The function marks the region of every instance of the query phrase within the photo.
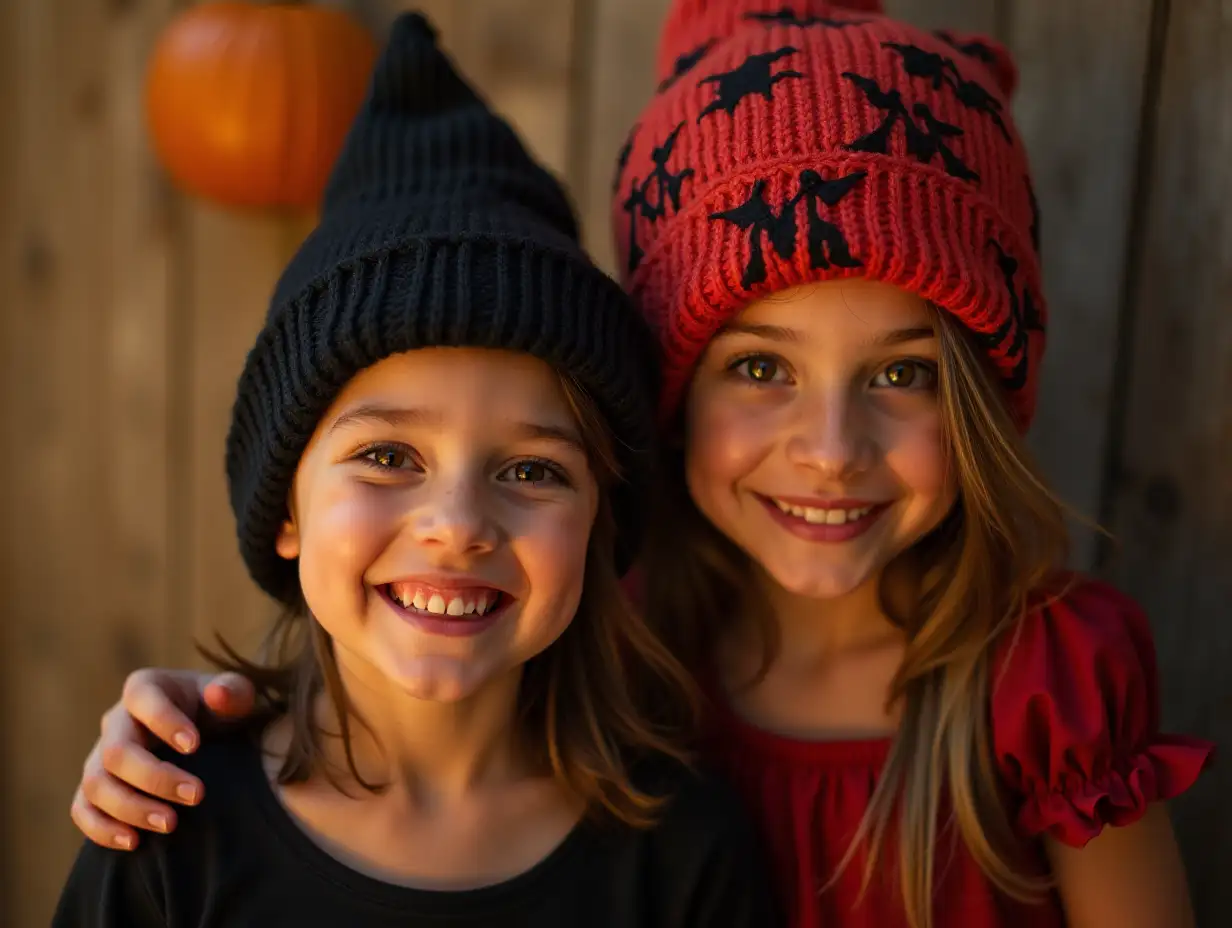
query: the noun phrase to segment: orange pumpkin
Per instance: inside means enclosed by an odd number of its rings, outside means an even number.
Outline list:
[[[146,76],[146,114],[157,157],[176,183],[189,193],[229,206],[312,211],[317,208],[331,167],[364,97],[376,53],[375,42],[368,31],[343,11],[292,3],[209,2],[190,8],[175,18],[157,41]]]

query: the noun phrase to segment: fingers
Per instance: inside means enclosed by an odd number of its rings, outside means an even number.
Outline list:
[[[108,844],[114,843],[116,830],[126,825],[145,830],[168,832],[174,828],[176,823],[175,812],[167,805],[140,794],[106,772],[85,774],[79,791],[84,805],[83,819],[93,812],[101,821],[96,824],[112,835]],[[79,802],[74,798],[74,813],[78,811]],[[74,821],[79,821],[75,814]]]
[[[251,714],[255,705],[255,689],[251,681],[237,673],[224,673],[207,680],[202,690],[202,699],[212,712],[221,719],[230,720],[241,719]]]
[[[199,742],[199,735],[196,727],[168,694],[177,692],[175,683],[166,680],[166,672],[153,669],[142,669],[132,673],[126,678],[121,703],[106,714],[103,721],[103,734],[100,744],[141,743],[140,735],[132,723],[136,722],[162,741],[173,746],[182,753],[191,753]]]
[[[74,797],[70,813],[72,820],[88,839],[101,846],[123,850],[132,850],[137,846],[138,838],[134,830],[105,815],[87,801],[80,787]]]
[[[118,797],[126,806],[113,806],[96,798],[87,789],[86,798],[108,815],[139,827],[153,827],[158,830],[157,825],[147,825],[149,814],[162,811],[165,807],[145,807],[146,813],[136,820],[124,813],[130,798],[127,793],[144,793],[148,796],[186,805],[195,805],[202,799],[204,788],[200,780],[169,763],[159,760],[139,745],[124,742],[112,744],[100,743],[101,771],[91,762],[87,763],[86,776],[101,779],[98,775],[102,772],[110,775],[125,789],[126,795]]]

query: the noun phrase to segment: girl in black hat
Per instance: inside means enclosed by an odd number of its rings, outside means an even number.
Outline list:
[[[618,577],[636,549],[652,455],[653,347],[617,285],[593,267],[579,247],[574,217],[559,187],[454,72],[422,17],[399,19],[331,181],[320,224],[287,267],[239,382],[225,457],[241,552],[254,579],[286,609],[260,662],[249,662],[223,645],[217,662],[250,676],[263,695],[255,723],[204,745],[186,764],[211,801],[183,812],[174,834],[153,836],[131,855],[86,844],[78,857],[55,918],[55,926],[541,926],[765,926],[773,923],[754,839],[733,798],[687,770],[672,732],[689,722],[690,678],[623,597]]]

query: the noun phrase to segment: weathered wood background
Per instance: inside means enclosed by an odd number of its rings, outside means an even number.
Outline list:
[[[66,809],[100,711],[116,697],[124,673],[141,664],[191,662],[191,641],[219,629],[241,640],[268,615],[237,558],[222,474],[222,442],[236,373],[260,319],[271,283],[304,228],[275,220],[227,215],[172,194],[150,159],[141,121],[140,93],[145,55],[176,0],[3,0],[0,4],[0,534],[0,924],[14,928],[45,926],[77,843]],[[1035,444],[1057,486],[1077,508],[1100,519],[1118,536],[1112,545],[1081,537],[1074,560],[1109,576],[1143,602],[1156,622],[1167,723],[1227,743],[1232,733],[1232,470],[1232,6],[1224,0],[897,0],[889,10],[924,25],[985,30],[1009,42],[1023,73],[1016,109],[1034,160],[1053,322]],[[666,0],[431,0],[423,3],[464,68],[574,190],[593,252],[611,266],[606,203],[613,156],[652,84],[651,61]],[[1225,924],[1232,902],[1232,768],[1223,765],[1174,808],[1203,925]],[[353,0],[349,4],[378,29],[406,2]]]

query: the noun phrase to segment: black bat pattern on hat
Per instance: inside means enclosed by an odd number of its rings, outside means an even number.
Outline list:
[[[949,57],[914,46],[885,41],[881,46],[899,53],[904,70],[909,76],[927,79],[936,90],[948,85],[953,91],[956,98],[963,106],[989,116],[1006,140],[1010,141],[1009,132],[1002,117],[1002,103],[977,82],[964,79],[954,61]]]
[[[710,40],[690,52],[681,55],[675,60],[673,72],[658,85],[657,92],[662,93],[674,86],[680,78],[692,70],[700,62],[715,43],[714,39]]]
[[[742,274],[741,286],[748,289],[766,280],[767,270],[762,238],[767,237],[776,253],[785,261],[790,260],[796,251],[798,234],[796,207],[802,202],[806,203],[808,253],[813,270],[825,270],[831,267],[860,267],[863,263],[853,256],[840,228],[822,217],[821,206],[834,207],[867,175],[862,171],[828,180],[812,169],[805,169],[799,176],[800,191],[782,205],[777,214],[765,200],[766,179],[756,180],[748,197],[740,206],[710,214],[709,219],[727,221],[750,233],[750,256]]]
[[[871,105],[886,112],[886,116],[877,128],[845,146],[848,150],[885,154],[889,154],[890,138],[894,128],[901,123],[904,127],[908,153],[922,163],[928,163],[939,154],[948,173],[963,180],[978,181],[980,176],[968,167],[946,144],[946,140],[964,135],[962,129],[938,119],[924,103],[917,103],[909,112],[898,89],[884,90],[875,80],[850,72],[844,72],[842,76],[860,88]],[[921,129],[915,122],[913,115],[924,123],[925,129]]]
[[[774,51],[751,55],[735,70],[711,75],[701,80],[698,86],[710,83],[717,84],[716,99],[703,110],[697,120],[698,124],[708,115],[721,110],[733,115],[738,104],[748,96],[759,95],[768,101],[772,99],[773,86],[781,81],[805,76],[800,72],[791,69],[772,74],[770,68],[776,62],[797,53],[799,49],[792,46],[785,46]]]

